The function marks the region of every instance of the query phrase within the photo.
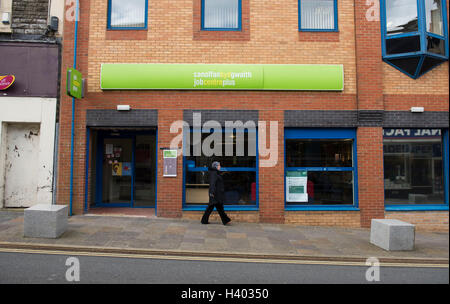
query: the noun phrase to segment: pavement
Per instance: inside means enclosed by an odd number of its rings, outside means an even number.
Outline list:
[[[231,225],[224,226],[219,222],[213,222],[208,225],[201,225],[200,220],[174,219],[125,215],[78,215],[69,217],[67,230],[59,239],[28,238],[23,236],[23,211],[1,210],[0,215],[0,249],[13,249],[44,250],[115,254],[151,255],[158,256],[234,258],[310,261],[363,262],[370,257],[377,257],[381,263],[416,263],[449,266],[449,232],[426,232],[416,231],[415,247],[413,251],[386,251],[370,243],[370,230],[362,228],[351,228],[304,226],[277,224],[232,222]]]

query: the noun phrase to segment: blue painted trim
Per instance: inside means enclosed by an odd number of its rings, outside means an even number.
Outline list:
[[[144,30],[148,29],[148,0],[145,0],[145,26],[143,27],[112,27],[111,24],[111,9],[112,3],[111,5],[111,0],[108,0],[108,4],[107,21],[107,29],[110,30]]]
[[[314,29],[302,28],[301,25],[301,0],[298,0],[298,28],[300,32],[339,32],[338,21],[338,9],[337,0],[334,0],[334,28],[332,29]]]
[[[325,128],[285,128],[285,140],[288,139],[356,139],[356,130],[353,128],[335,128],[331,129]]]
[[[205,4],[205,0],[202,0],[201,5],[201,30],[204,31],[241,31],[242,29],[242,0],[238,0],[238,27],[236,28],[206,28],[204,25],[204,18],[205,14],[204,10]]]
[[[86,132],[86,146],[85,165],[85,194],[84,211],[87,212],[88,210],[88,190],[89,182],[88,184],[89,170],[90,150],[90,129],[91,128],[87,127]]]
[[[326,206],[324,205],[320,205],[300,206],[288,205],[285,207],[285,211],[360,211],[360,209],[351,205],[330,205]]]
[[[334,172],[339,171],[337,172],[348,171],[354,171],[354,168],[352,167],[287,167],[286,170],[289,171],[313,171],[330,172]]]
[[[417,79],[419,77],[419,73],[422,67],[424,60],[426,56],[421,56],[418,64],[416,70],[414,77],[414,79]]]
[[[256,172],[257,170],[256,168],[252,167],[223,167],[222,166],[221,171],[226,172]],[[208,171],[208,167],[196,167],[194,168],[187,168],[187,171],[192,172],[206,172]]]
[[[418,30],[417,32],[413,32],[393,35],[387,35],[386,22],[386,9],[385,0],[380,0],[380,19],[382,43],[382,53],[383,61],[405,74],[414,79],[416,79],[427,73],[419,74],[421,66],[425,58],[426,57],[422,57],[416,71],[413,75],[394,65],[385,60],[387,59],[400,58],[407,58],[413,56],[425,56],[423,55],[432,56],[447,61],[449,57],[448,37],[447,14],[446,1],[441,0],[442,15],[444,35],[443,36],[426,32],[426,12],[424,0],[417,0]],[[391,55],[386,55],[386,40],[388,39],[414,36],[419,34],[420,38],[420,45],[421,49],[420,52],[414,52]],[[427,52],[427,36],[433,37],[444,40],[445,48],[445,56]]]
[[[132,137],[132,155],[131,164],[132,168],[131,181],[131,207],[134,208],[135,187],[135,173],[136,175],[135,168],[135,162],[136,140],[136,136],[135,133]]]
[[[132,208],[132,204],[130,203],[98,203],[97,202],[96,207],[112,207],[116,208],[117,207],[128,208]]]
[[[225,212],[226,211],[258,211],[259,209],[258,207],[252,206],[229,205],[224,205]],[[203,205],[198,205],[192,206],[186,205],[184,208],[183,206],[183,211],[203,211],[206,209],[207,205],[207,204]]]
[[[357,169],[358,165],[357,160],[357,138],[356,129],[346,128],[339,129],[339,128],[328,129],[316,128],[285,128],[284,133],[284,202],[286,211],[359,211],[358,173]],[[286,171],[316,171],[331,172],[335,171],[348,172],[353,172],[353,204],[339,205],[297,205],[287,204],[286,195]],[[287,167],[286,160],[286,139],[352,139],[353,167]]]
[[[416,36],[419,36],[420,34],[420,32],[409,32],[407,33],[398,34],[394,34],[388,35],[386,33],[386,40],[400,38]]]
[[[449,206],[447,205],[386,205],[385,207],[385,211],[449,211]]]
[[[72,216],[73,212],[73,186],[74,164],[74,139],[75,127],[74,123],[75,119],[75,99],[76,98],[72,97],[72,107],[71,130],[71,149],[70,172],[70,187],[69,210],[69,216]],[[76,69],[77,61],[77,49],[78,31],[79,9],[79,0],[76,0],[76,16],[75,21],[74,44],[73,68]]]
[[[159,129],[156,129],[156,133],[155,152],[155,207],[154,205],[155,211],[155,216],[157,216],[157,205],[158,199],[157,201],[158,193],[158,153],[159,149],[158,142],[158,137]]]
[[[449,129],[445,129],[443,133],[443,152],[444,160],[443,158],[444,172],[444,189],[445,203],[448,209],[449,203],[449,160]]]

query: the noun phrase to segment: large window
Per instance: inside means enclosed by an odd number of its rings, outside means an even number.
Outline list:
[[[299,0],[299,29],[302,31],[338,31],[337,14],[337,0]]]
[[[448,36],[446,23],[445,7],[446,3],[445,0],[381,0],[381,19],[382,37],[383,41],[382,46],[382,52],[384,61],[411,77],[415,79],[426,73],[442,63],[448,60]]]
[[[286,176],[285,186],[287,206],[315,206],[340,207],[344,206],[351,207],[357,203],[355,188],[356,172],[355,131],[351,129],[336,129],[332,130],[320,129],[286,129],[285,134],[285,150],[286,156],[285,160]]]
[[[441,129],[385,129],[383,145],[384,153],[384,171],[385,201],[386,205],[414,205],[445,204],[445,194],[444,151],[443,138]]]
[[[202,0],[202,29],[207,30],[240,30],[241,26],[241,0]]]
[[[108,29],[147,29],[147,20],[148,0],[109,0],[108,15]]]
[[[184,167],[185,207],[205,206],[209,201],[208,188],[209,190],[209,178],[208,169],[211,165],[213,161],[219,161],[221,164],[225,188],[225,205],[237,207],[256,207],[257,203],[257,143],[255,131],[235,130],[226,131],[223,129],[219,132],[204,132],[192,130],[189,134],[189,143],[188,147],[184,152]]]

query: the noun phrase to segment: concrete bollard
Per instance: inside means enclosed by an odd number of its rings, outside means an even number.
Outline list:
[[[415,225],[394,219],[372,219],[371,225],[370,242],[375,245],[389,251],[405,251],[414,249],[415,237]]]
[[[58,238],[66,231],[68,220],[68,207],[64,205],[39,204],[24,210],[24,237],[49,238]]]

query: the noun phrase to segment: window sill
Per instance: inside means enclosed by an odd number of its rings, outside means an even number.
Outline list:
[[[385,211],[449,211],[449,206],[447,205],[387,205],[389,206],[385,206]]]
[[[285,207],[285,211],[360,211],[360,209],[356,207],[352,206],[310,206],[300,205],[298,206],[287,206]]]
[[[259,211],[259,208],[255,206],[247,206],[225,205],[224,208],[225,211]],[[185,211],[203,211],[206,209],[207,205],[206,203],[205,205],[201,206],[184,206],[182,210]]]

